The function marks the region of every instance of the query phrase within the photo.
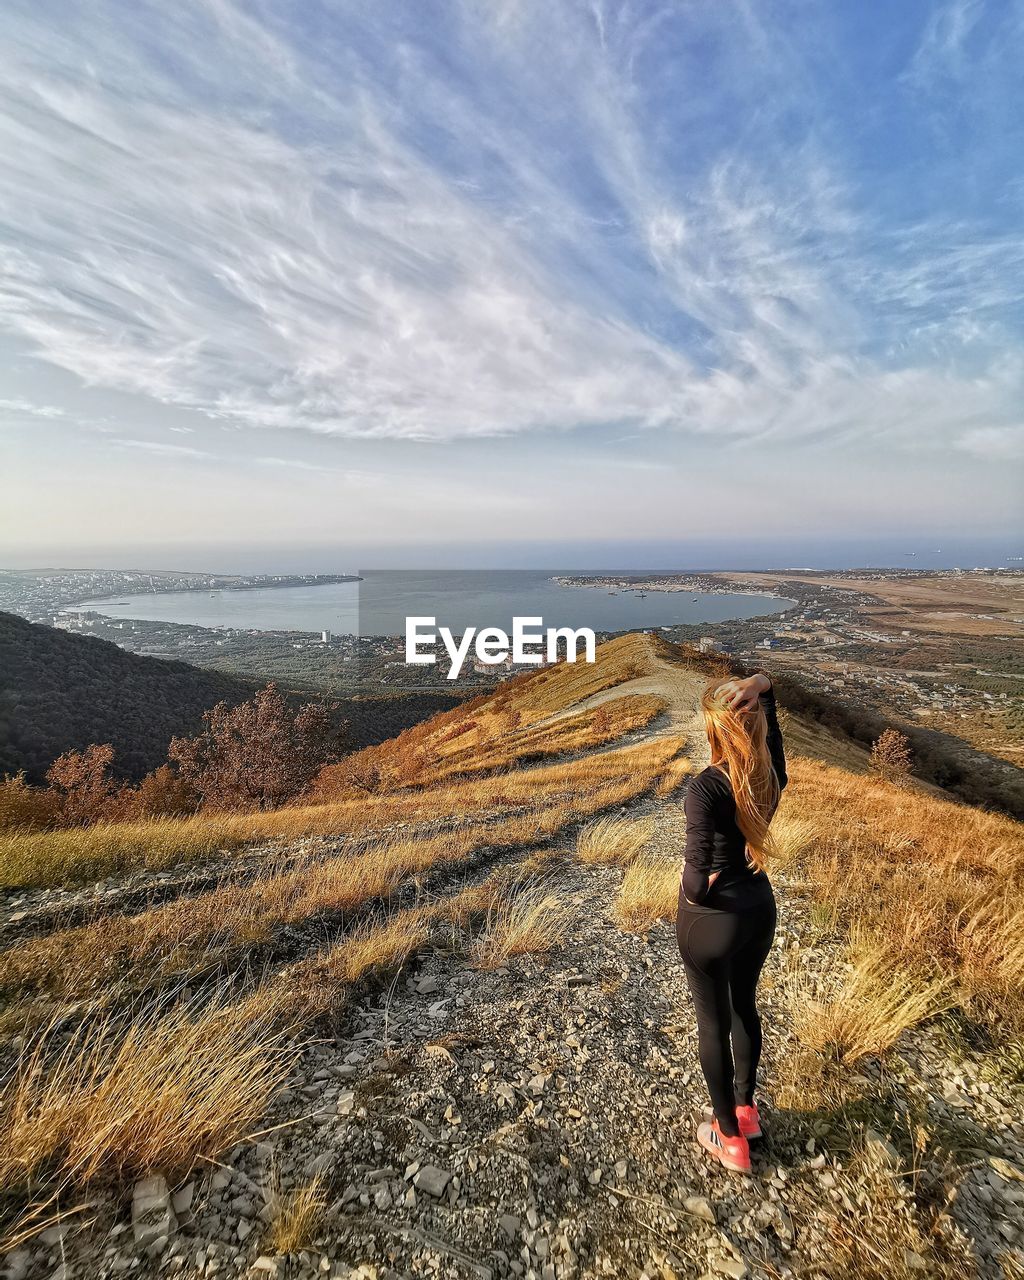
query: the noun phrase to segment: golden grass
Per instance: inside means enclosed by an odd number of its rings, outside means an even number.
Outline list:
[[[628,865],[640,855],[651,837],[652,825],[649,820],[643,820],[602,817],[586,825],[578,834],[576,849],[578,858],[584,863],[592,865]]]
[[[539,884],[513,888],[510,896],[489,911],[485,926],[471,953],[474,966],[482,970],[492,970],[500,967],[515,955],[545,952],[562,943],[569,934],[576,916],[575,908],[543,885]]]
[[[0,836],[0,886],[36,886],[80,883],[139,870],[157,870],[205,859],[243,847],[315,836],[345,834],[370,836],[387,825],[449,818],[465,821],[510,807],[571,803],[580,795],[626,779],[643,780],[643,789],[654,784],[684,743],[672,736],[601,752],[579,759],[481,780],[451,782],[394,796],[362,796],[327,804],[299,806],[243,814],[205,813],[184,819],[163,819],[131,824],[107,824],[49,832],[7,832]]]
[[[869,777],[858,776],[822,763],[796,757],[777,823],[790,870],[802,874],[820,910],[884,945],[893,965],[911,978],[939,969],[952,981],[955,999],[971,1012],[1012,1029],[1024,1026],[1024,915],[1021,892],[1024,887],[1024,825],[997,814],[948,801],[923,791],[899,789]]]
[[[40,1036],[0,1093],[0,1191],[25,1192],[44,1173],[54,1187],[87,1184],[100,1178],[130,1178],[156,1169],[169,1175],[188,1169],[197,1158],[222,1150],[242,1138],[288,1075],[298,1051],[289,1045],[290,1030],[271,1000],[259,993],[237,1004],[229,1003],[231,993],[225,990],[202,1008],[185,1002],[167,1009],[151,1008],[130,1019],[108,1017],[84,1026],[61,1046],[55,1027]]]
[[[656,787],[656,792],[659,797],[665,798],[677,790],[693,771],[693,763],[687,756],[681,755],[666,764]]]
[[[612,909],[612,917],[620,927],[632,932],[645,932],[662,920],[674,920],[677,912],[681,866],[679,862],[662,858],[642,857],[635,860],[628,866]]]
[[[352,779],[359,778],[359,786],[376,793],[394,793],[397,789],[436,784],[448,777],[510,768],[522,760],[598,746],[646,724],[663,709],[663,702],[650,696],[635,695],[607,701],[597,708],[572,711],[576,704],[628,680],[654,672],[650,639],[640,634],[616,638],[598,647],[596,663],[564,664],[518,675],[502,683],[496,690],[436,716],[321,772],[310,793],[320,803],[350,798],[356,790]]]
[[[646,771],[634,771],[577,795],[572,803],[563,802],[496,823],[481,823],[419,840],[393,840],[352,856],[316,861],[243,885],[227,885],[208,893],[180,899],[132,917],[110,917],[22,943],[2,954],[0,989],[10,996],[35,992],[77,998],[148,988],[206,971],[272,943],[278,929],[326,914],[355,910],[376,899],[386,899],[404,880],[442,864],[463,862],[483,847],[516,848],[539,843],[595,812],[626,802],[646,790],[651,780]]]
[[[318,1175],[308,1183],[286,1192],[276,1189],[272,1192],[268,1205],[271,1215],[268,1228],[267,1243],[275,1254],[290,1254],[309,1247],[323,1223],[329,1201],[323,1175]]]
[[[954,1225],[946,1206],[955,1194],[955,1187],[945,1187],[945,1196],[921,1188],[915,1171],[908,1177],[900,1177],[901,1171],[860,1143],[845,1168],[836,1171],[840,1199],[822,1199],[819,1209],[820,1221],[828,1239],[826,1256],[795,1267],[795,1280],[827,1280],[840,1275],[846,1280],[918,1280],[923,1275],[933,1280],[973,1280],[979,1274],[970,1239]]]
[[[476,713],[472,717],[476,727],[438,749],[436,758],[425,751],[419,768],[405,780],[405,785],[433,785],[446,778],[477,773],[491,773],[542,757],[592,749],[646,726],[664,709],[665,703],[658,698],[634,695],[606,701],[597,709],[581,711],[554,721],[509,729],[506,712]]]

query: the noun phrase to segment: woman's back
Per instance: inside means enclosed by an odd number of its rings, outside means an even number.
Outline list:
[[[727,769],[711,764],[692,779],[688,786],[684,806],[687,823],[685,861],[682,883],[684,894],[691,904],[702,904],[720,909],[742,910],[761,903],[770,887],[765,876],[755,870],[747,856],[747,841],[738,824],[735,798]],[[787,777],[784,750],[773,690],[769,688],[760,698],[767,725],[766,743],[780,790],[786,785]],[[717,872],[717,877],[709,889],[709,878]]]

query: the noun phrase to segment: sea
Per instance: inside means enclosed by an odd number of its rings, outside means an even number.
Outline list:
[[[796,602],[766,593],[661,592],[559,584],[554,570],[359,570],[362,581],[239,590],[195,590],[98,598],[73,605],[74,611],[90,610],[112,617],[258,631],[330,632],[335,635],[397,635],[405,633],[407,617],[432,618],[458,635],[470,627],[497,627],[510,634],[515,617],[541,619],[535,626],[589,628],[598,631],[646,629],[779,615]],[[598,576],[622,571],[589,571]]]

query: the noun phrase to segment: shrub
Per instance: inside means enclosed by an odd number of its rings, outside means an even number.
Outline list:
[[[0,780],[0,830],[44,830],[56,822],[58,810],[58,799],[53,791],[39,787],[33,787],[26,782],[24,771]]]
[[[56,759],[47,772],[47,780],[55,797],[58,821],[65,826],[82,825],[95,821],[102,817],[114,793],[114,783],[109,772],[114,753],[111,744],[98,745],[94,744],[81,751],[66,752]]]
[[[897,730],[888,728],[874,742],[870,758],[870,767],[882,779],[899,786],[906,785],[909,780],[913,760],[908,738]]]
[[[272,682],[250,700],[234,708],[223,702],[204,714],[205,730],[192,739],[172,738],[168,758],[177,765],[179,777],[200,796],[205,806],[220,808],[255,806],[263,809],[278,806],[302,792],[332,755],[330,709],[324,704],[307,703],[294,713]]]

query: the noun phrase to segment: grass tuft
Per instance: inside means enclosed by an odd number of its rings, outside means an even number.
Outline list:
[[[612,865],[627,866],[640,856],[650,839],[652,827],[650,821],[603,817],[586,825],[580,832],[577,839],[577,855],[582,862],[592,865]]]
[[[545,952],[562,943],[569,933],[575,918],[575,909],[541,884],[512,889],[511,895],[489,912],[483,931],[471,951],[474,966],[484,971],[498,968],[514,955]]]
[[[151,1008],[133,1017],[106,1017],[83,1026],[62,1044],[56,1026],[47,1029],[0,1093],[0,1192],[25,1192],[42,1176],[55,1185],[87,1184],[101,1178],[126,1179],[157,1170],[169,1175],[186,1170],[201,1156],[211,1157],[241,1139],[288,1075],[298,1051],[289,1045],[290,1031],[275,1007],[259,993],[237,1004],[230,1003],[227,989],[201,1009],[186,1001],[167,1009]]]
[[[628,866],[612,910],[613,917],[620,927],[631,932],[645,932],[662,920],[674,920],[677,912],[680,871],[678,861],[661,858],[643,857],[635,860]]]
[[[291,1254],[310,1247],[323,1223],[328,1203],[328,1198],[323,1176],[318,1175],[308,1183],[285,1193],[276,1188],[271,1193],[267,1203],[271,1214],[266,1241],[276,1254]]]

